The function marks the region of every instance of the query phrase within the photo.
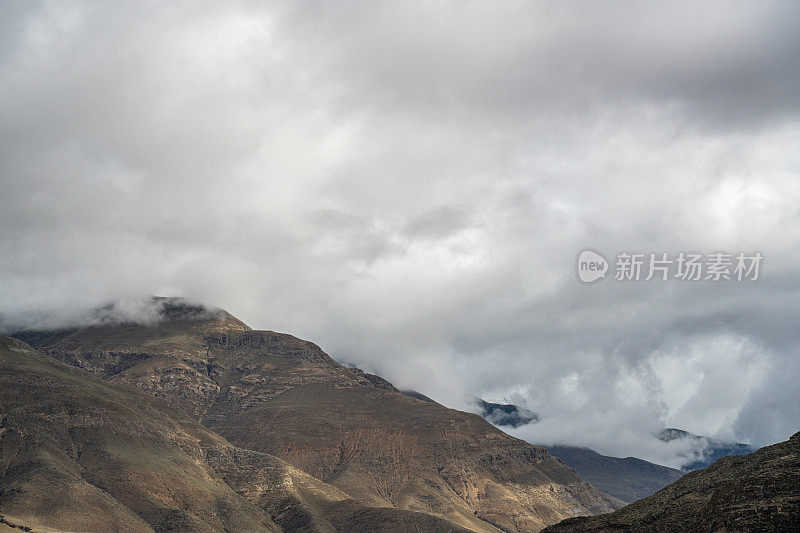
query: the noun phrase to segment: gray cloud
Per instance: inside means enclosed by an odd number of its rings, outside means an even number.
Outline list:
[[[470,408],[471,397],[524,397],[543,420],[516,432],[533,441],[585,444],[604,452],[675,462],[681,451],[650,436],[664,425],[761,444],[784,439],[800,427],[797,355],[800,165],[798,6],[791,2],[631,3],[605,4],[359,3],[316,4],[239,2],[186,7],[135,3],[5,4],[0,22],[0,312],[7,323],[51,316],[76,316],[111,299],[133,300],[147,294],[178,295],[224,307],[254,326],[287,331],[319,342],[327,350],[454,407]],[[588,246],[603,252],[760,251],[766,256],[761,280],[750,283],[578,283],[574,274],[576,253]]]

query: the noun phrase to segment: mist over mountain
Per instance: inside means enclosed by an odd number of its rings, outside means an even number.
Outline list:
[[[690,433],[679,429],[671,428],[667,428],[658,434],[658,438],[666,442],[685,439],[689,440],[697,444],[699,451],[695,456],[688,458],[686,462],[682,465],[682,470],[689,471],[704,468],[710,465],[719,459],[731,455],[747,455],[757,450],[749,445],[741,443],[731,442],[694,435]]]
[[[538,422],[538,416],[532,411],[513,404],[488,402],[478,398],[476,401],[482,416],[494,424],[500,426],[518,427],[526,424]]]
[[[672,428],[665,428],[652,437],[664,443],[678,443],[682,449],[672,448],[675,466],[684,471],[689,471],[707,467],[718,459],[730,455],[741,455],[753,453],[756,449],[747,444],[709,438],[704,436],[698,436],[683,430]],[[493,403],[478,399],[477,405],[482,416],[497,426],[514,429],[525,425],[539,423],[539,417],[534,412],[511,403]],[[558,448],[576,459],[575,463],[564,460],[583,475],[575,464],[586,463],[596,463],[599,457],[593,458],[589,456],[596,453],[586,448],[578,447],[556,441],[547,447],[551,449]],[[675,478],[668,474],[660,476],[662,480],[671,481]],[[610,494],[625,499],[612,491]],[[640,498],[649,494],[638,493]],[[594,477],[593,482],[600,478]],[[603,460],[615,459],[611,457]],[[612,449],[611,454],[615,453]]]
[[[547,445],[548,451],[578,473],[582,477],[607,494],[628,503],[647,497],[677,480],[683,475],[683,471],[652,463],[635,457],[623,458],[603,455],[585,447],[573,446],[555,443]],[[506,428],[517,428],[523,425],[536,423],[540,420],[532,411],[509,403],[494,403],[478,399],[477,404],[480,409],[480,414],[495,425]],[[708,462],[705,466],[725,455],[729,448],[720,443],[712,449],[708,440],[693,436],[683,431],[672,429],[666,429],[654,438],[667,442],[678,439],[694,437],[693,443],[698,448],[692,456],[690,466],[694,468],[703,468],[697,458],[704,457]],[[734,448],[748,454],[753,450],[748,447]]]

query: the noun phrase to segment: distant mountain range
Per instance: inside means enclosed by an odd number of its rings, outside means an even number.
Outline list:
[[[613,511],[621,502],[596,489],[544,449],[509,436],[476,415],[452,410],[417,394],[401,392],[385,379],[337,364],[316,345],[285,334],[253,330],[227,312],[186,305],[179,300],[159,299],[160,319],[146,325],[102,319],[92,326],[48,332],[21,331],[15,335],[35,345],[43,354],[17,340],[5,339],[2,370],[4,428],[0,443],[0,466],[7,468],[0,484],[0,513],[10,522],[69,530],[98,531],[103,519],[120,531],[166,530],[403,531],[537,531],[564,518]],[[70,495],[59,504],[57,486],[72,482]],[[92,495],[89,503],[81,514],[79,501]]]

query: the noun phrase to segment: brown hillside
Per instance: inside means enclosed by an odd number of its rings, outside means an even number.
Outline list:
[[[615,510],[618,501],[599,492],[544,449],[509,436],[476,415],[457,411],[403,394],[387,383],[339,365],[314,344],[288,335],[265,331],[254,331],[221,310],[201,317],[172,315],[155,326],[99,324],[42,344],[48,354],[116,382],[131,384],[179,407],[239,447],[276,455],[313,476],[334,485],[364,504],[425,512],[442,517],[476,531],[535,531],[568,517]]]
[[[11,531],[133,531],[341,531],[344,523],[349,531],[418,531],[467,531],[436,517],[392,509],[371,509],[350,499],[344,492],[324,483],[270,455],[237,448],[181,413],[166,407],[158,400],[133,389],[101,381],[42,355],[19,340],[0,336],[0,517],[0,525]]]

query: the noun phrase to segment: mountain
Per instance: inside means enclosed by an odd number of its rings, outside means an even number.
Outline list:
[[[661,532],[674,531],[697,532],[747,531],[782,532],[797,531],[800,518],[800,433],[796,433],[787,441],[763,448],[749,455],[730,456],[720,459],[707,468],[690,472],[671,485],[651,496],[631,504],[616,512],[598,516],[569,519],[545,529],[546,533],[571,532]]]
[[[594,488],[544,449],[509,436],[476,415],[453,410],[395,389],[388,381],[340,365],[312,343],[285,334],[253,330],[227,312],[189,309],[182,314],[180,301],[167,300],[160,320],[148,325],[129,323],[101,323],[56,336],[24,331],[18,335],[37,343],[47,354],[114,383],[135,386],[185,412],[238,447],[274,455],[318,479],[334,486],[363,505],[417,511],[444,518],[472,531],[537,531],[566,517],[612,511],[620,503]]]
[[[412,531],[467,532],[461,527],[433,516],[387,508],[371,508],[350,499],[344,492],[320,481],[273,456],[236,447],[182,413],[165,406],[161,401],[137,390],[98,379],[56,361],[16,339],[0,337],[0,531],[100,531],[145,532],[173,530],[206,532],[219,531]]]
[[[679,439],[691,439],[697,448],[701,449],[701,454],[699,459],[689,461],[682,467],[684,471],[690,471],[706,467],[723,457],[731,455],[742,455],[751,453],[756,450],[747,444],[728,442],[703,436],[698,436],[683,430],[672,428],[667,428],[657,435],[660,440],[667,442]]]
[[[518,427],[529,423],[538,421],[538,416],[531,411],[513,404],[492,403],[479,398],[477,401],[478,406],[481,410],[481,415],[490,422],[499,426]]]
[[[620,458],[602,455],[588,448],[556,445],[546,447],[550,453],[572,468],[584,479],[603,492],[628,503],[641,499],[654,493],[680,478],[685,472],[632,457]]]

